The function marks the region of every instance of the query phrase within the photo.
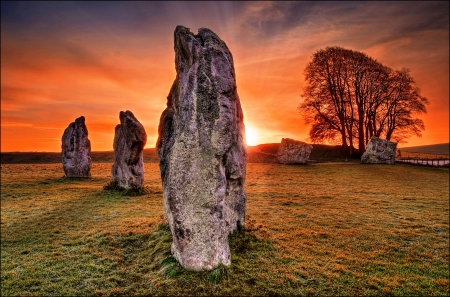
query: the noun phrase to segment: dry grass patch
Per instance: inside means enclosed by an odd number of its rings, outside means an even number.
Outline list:
[[[65,179],[61,164],[2,165],[1,174],[1,295],[71,296],[76,295],[110,296],[125,295],[306,295],[449,295],[449,168],[416,167],[405,165],[364,165],[348,162],[343,163],[320,163],[303,166],[292,166],[273,164],[249,164],[246,185],[248,200],[246,230],[231,235],[232,265],[207,272],[187,272],[170,255],[171,234],[165,222],[159,169],[156,163],[145,163],[145,188],[149,191],[140,196],[123,196],[120,192],[102,190],[109,181],[111,164],[94,162],[90,179]]]

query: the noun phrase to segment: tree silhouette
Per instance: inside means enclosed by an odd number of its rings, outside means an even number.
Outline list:
[[[305,79],[307,83],[302,94],[303,101],[298,105],[306,123],[311,125],[310,138],[314,143],[322,143],[326,141],[339,142],[349,153],[354,153],[357,147],[361,153],[365,150],[365,145],[372,136],[383,137],[387,139],[399,141],[414,135],[421,137],[421,130],[425,129],[423,121],[413,117],[417,114],[426,113],[427,99],[420,95],[420,91],[412,78],[408,69],[394,70],[385,66],[363,53],[338,47],[328,47],[316,52],[313,56],[312,60],[305,69]]]

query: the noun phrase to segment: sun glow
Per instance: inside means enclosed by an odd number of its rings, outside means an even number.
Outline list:
[[[259,138],[259,134],[257,130],[252,127],[248,126],[245,127],[246,139],[247,145],[254,146],[258,144]]]

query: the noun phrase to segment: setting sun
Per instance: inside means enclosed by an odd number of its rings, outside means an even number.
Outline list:
[[[252,127],[248,126],[245,127],[245,131],[246,137],[247,145],[254,146],[258,144],[259,138],[259,134],[257,130]]]

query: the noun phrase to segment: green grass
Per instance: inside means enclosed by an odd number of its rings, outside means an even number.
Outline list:
[[[171,235],[164,215],[160,174],[156,163],[145,163],[145,194],[138,196],[124,196],[120,191],[103,191],[103,186],[109,182],[111,163],[93,163],[91,179],[72,179],[64,177],[61,164],[1,165],[1,296],[105,296],[136,295],[177,296],[308,295],[449,295],[449,169],[397,165],[362,165],[357,162],[340,163],[318,163],[305,166],[293,166],[274,164],[248,164],[246,188],[248,198],[246,228],[229,236],[233,263],[228,267],[221,266],[212,271],[192,272],[184,270],[170,254]]]
[[[108,191],[118,192],[119,193],[123,196],[139,196],[144,195],[148,193],[151,193],[151,190],[147,187],[135,188],[125,189],[120,186],[117,181],[110,181],[110,182],[103,186],[103,190]]]

